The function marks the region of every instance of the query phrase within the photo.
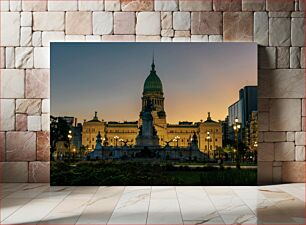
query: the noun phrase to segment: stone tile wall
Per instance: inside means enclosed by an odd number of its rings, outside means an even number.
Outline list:
[[[259,159],[258,178],[259,184],[266,184],[288,182],[305,182],[305,124],[306,120],[305,99],[305,81],[304,70],[305,66],[304,19],[304,0],[62,0],[1,0],[0,75],[0,150],[1,180],[5,182],[49,182],[49,115],[50,111],[49,74],[49,49],[50,41],[138,41],[187,42],[191,41],[202,42],[255,42],[259,44],[259,56],[258,60],[259,70],[258,80],[259,86]]]

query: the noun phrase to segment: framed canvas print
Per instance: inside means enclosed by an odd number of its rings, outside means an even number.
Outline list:
[[[257,45],[253,43],[71,43],[51,43],[51,185],[256,185],[257,175]]]

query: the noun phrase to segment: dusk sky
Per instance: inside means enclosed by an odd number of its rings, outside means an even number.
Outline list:
[[[155,62],[157,74],[162,81],[165,100],[165,109],[168,123],[176,123],[180,121],[190,121],[195,122],[206,119],[208,111],[214,120],[224,120],[227,114],[227,108],[239,99],[239,89],[247,85],[257,85],[257,45],[253,43],[100,43],[51,43],[51,115],[56,116],[72,116],[77,117],[79,122],[92,119],[94,111],[98,111],[99,118],[108,121],[134,121],[138,120],[141,107],[141,99],[144,82],[150,72],[153,48],[155,53]]]

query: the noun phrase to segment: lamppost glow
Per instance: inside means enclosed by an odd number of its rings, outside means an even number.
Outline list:
[[[176,136],[173,141],[175,141],[177,144],[177,149],[179,147],[179,143],[180,137],[178,136]]]
[[[256,140],[254,143],[254,153],[253,151],[254,156],[254,160],[258,159],[257,158],[257,151],[258,143]]]
[[[254,146],[256,149],[258,146],[258,145],[257,141],[255,141]]]
[[[114,136],[115,142],[115,147],[117,147],[117,142],[119,138],[118,136]]]
[[[71,155],[71,151],[70,153],[71,149],[71,146],[72,132],[70,129],[68,132],[67,138],[68,136],[68,150],[69,158]]]
[[[125,141],[123,139],[119,139],[119,141],[121,144],[122,147],[122,143]]]
[[[104,146],[104,143],[106,139],[104,138],[102,138],[102,146]]]
[[[208,154],[208,158],[210,158],[210,139],[211,141],[210,133],[211,132],[207,131],[206,139],[207,143]]]
[[[241,123],[239,123],[239,121],[237,117],[236,116],[235,121],[233,125],[233,127],[236,143],[236,152],[234,149],[235,156],[236,156],[237,153],[238,157],[235,157],[236,159],[236,163],[238,169],[240,166],[240,161],[239,163],[240,159],[238,147],[239,145],[239,136],[238,138],[239,131],[241,128]]]

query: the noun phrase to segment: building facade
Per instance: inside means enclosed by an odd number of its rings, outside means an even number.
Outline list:
[[[239,94],[239,100],[228,107],[228,137],[227,142],[230,142],[235,140],[233,128],[233,124],[234,124],[236,117],[241,125],[241,128],[238,135],[239,137],[239,141],[241,141],[247,145],[248,145],[249,141],[248,138],[249,134],[248,133],[250,128],[250,124],[252,117],[252,113],[257,111],[257,86],[245,86],[244,88],[240,89]]]
[[[159,145],[162,147],[169,145],[170,146],[187,147],[191,145],[192,138],[194,134],[197,136],[198,144],[200,151],[213,155],[215,150],[222,147],[222,126],[221,122],[213,121],[209,112],[206,121],[194,122],[180,122],[177,124],[168,124],[164,104],[165,99],[164,95],[162,82],[156,73],[154,60],[153,60],[150,73],[144,83],[142,99],[142,107],[138,121],[126,122],[107,122],[103,120],[99,120],[98,116],[96,112],[92,120],[83,122],[82,144],[90,150],[94,149],[96,142],[97,133],[100,132],[104,145],[113,146],[132,146],[136,145],[136,138],[142,125],[142,117],[149,100],[152,108],[151,113],[153,119],[153,123],[159,139]]]

